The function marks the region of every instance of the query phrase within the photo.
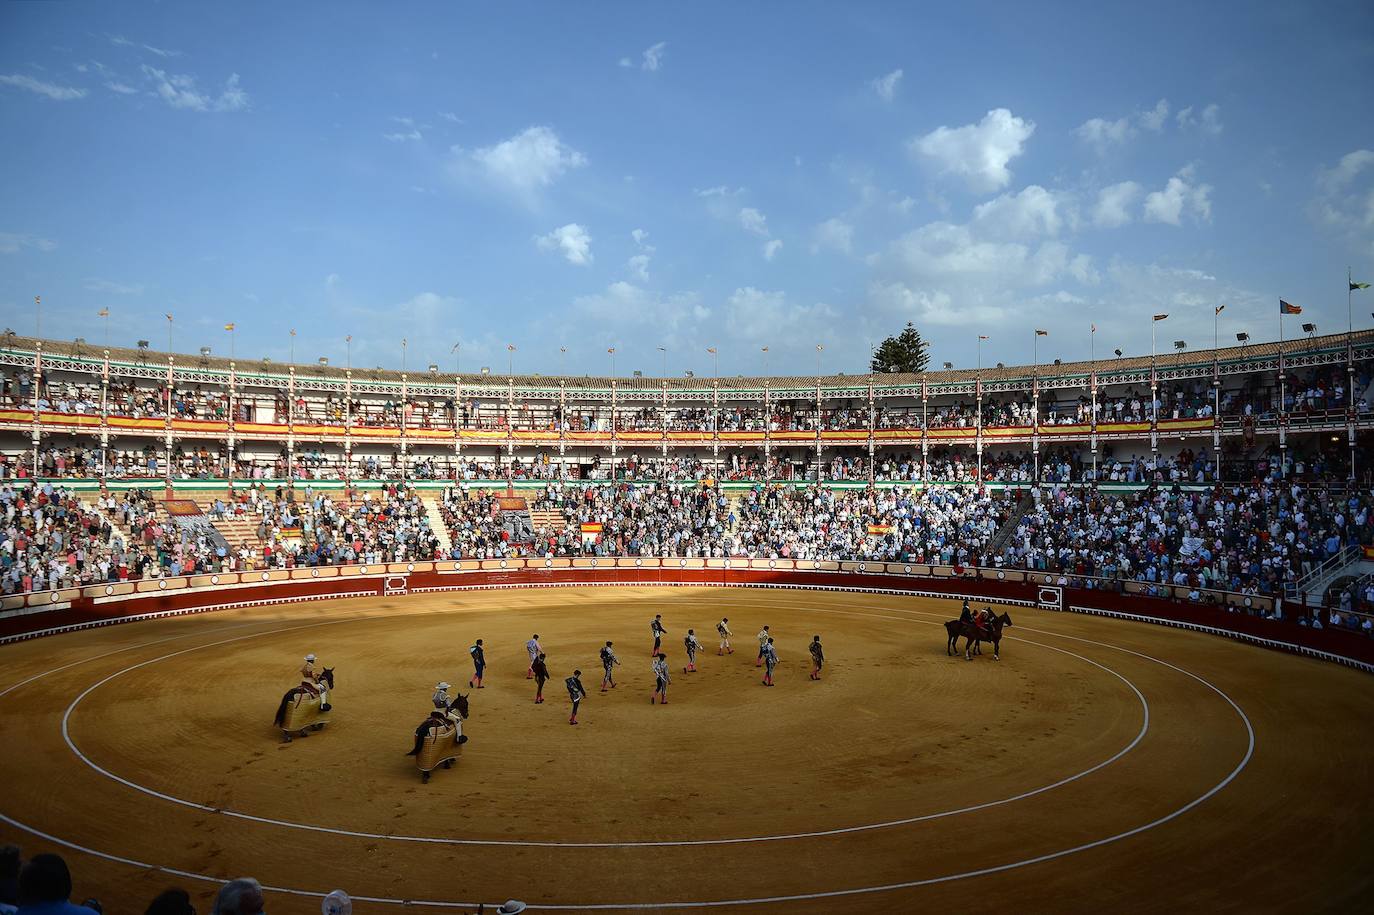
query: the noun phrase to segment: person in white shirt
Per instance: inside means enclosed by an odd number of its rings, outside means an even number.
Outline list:
[[[756,667],[761,666],[764,660],[766,647],[771,639],[771,635],[769,630],[769,626],[765,625],[756,636],[759,644],[759,648],[758,655],[756,659]]]
[[[682,669],[684,673],[697,671],[695,663],[696,655],[703,647],[695,635],[693,629],[689,629],[687,634],[684,638],[684,644],[688,659],[688,665]]]
[[[727,653],[733,653],[733,649],[731,645],[730,640],[732,633],[728,626],[728,618],[722,618],[716,627],[720,640],[720,645],[718,651],[718,655],[723,655]]]
[[[667,689],[670,682],[669,667],[665,654],[659,653],[652,662],[652,667],[656,682],[654,694],[651,698],[651,705],[661,699],[661,704],[667,704]]]
[[[539,640],[538,634],[533,634],[532,638],[528,640],[525,647],[529,656],[529,668],[527,672],[527,679],[532,679],[534,676],[534,663],[543,650]]]

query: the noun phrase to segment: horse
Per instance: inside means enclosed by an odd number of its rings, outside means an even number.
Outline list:
[[[947,656],[953,656],[957,651],[957,639],[964,634],[964,624],[972,622],[973,616],[968,612],[967,602],[963,613],[959,619],[948,621],[944,624],[947,632]],[[974,641],[973,654],[982,654],[978,644]]]
[[[961,629],[959,633],[966,637],[965,652],[966,660],[972,660],[970,646],[976,651],[980,642],[984,640],[991,641],[994,651],[994,660],[1000,660],[999,649],[1003,628],[1010,628],[1013,624],[1009,614],[1004,612],[999,616],[993,617],[989,630],[982,630],[972,623],[960,623]]]
[[[290,742],[293,734],[304,737],[311,731],[319,731],[327,721],[332,705],[320,703],[320,692],[304,681],[285,693],[280,703],[273,722],[274,726],[280,728],[285,742]],[[315,678],[315,684],[324,684],[326,693],[335,687],[334,668],[324,668]]]
[[[405,755],[416,757],[417,766],[422,774],[422,783],[428,783],[433,769],[440,767],[451,768],[458,755],[458,748],[469,740],[461,731],[461,721],[469,718],[469,706],[467,694],[462,694],[455,697],[445,708],[434,710],[415,730],[415,740],[412,750]]]

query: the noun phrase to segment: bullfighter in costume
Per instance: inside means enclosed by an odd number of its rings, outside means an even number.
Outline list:
[[[667,689],[670,682],[669,667],[665,654],[659,653],[652,662],[652,667],[656,682],[655,691],[651,699],[651,705],[661,698],[661,704],[667,704]]]
[[[573,676],[566,678],[565,682],[572,704],[572,708],[569,723],[573,725],[578,725],[577,714],[581,701],[586,698],[587,693],[580,679],[581,669],[574,671]]]
[[[703,647],[695,635],[693,629],[689,629],[687,634],[684,638],[684,644],[688,658],[688,665],[683,669],[684,673],[697,671],[695,663],[696,655]]]
[[[609,689],[613,689],[616,685],[613,678],[613,667],[620,663],[613,651],[613,643],[608,640],[600,652],[600,656],[604,670],[603,681],[601,687],[601,692],[605,692]]]

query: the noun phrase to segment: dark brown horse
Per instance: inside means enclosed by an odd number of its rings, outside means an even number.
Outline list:
[[[415,741],[412,750],[405,755],[412,756],[419,756],[424,740],[432,730],[446,728],[452,723],[449,716],[456,712],[460,719],[465,720],[469,717],[469,706],[467,694],[459,694],[443,709],[435,709],[415,730]],[[460,735],[458,739],[459,744],[467,743],[467,735]]]
[[[998,616],[994,617],[988,629],[980,629],[975,623],[956,620],[945,623],[948,636],[947,653],[951,654],[957,650],[956,641],[961,636],[966,637],[965,652],[966,660],[972,660],[972,652],[978,653],[979,644],[983,641],[990,641],[994,647],[994,660],[1000,660],[999,649],[1003,628],[1010,628],[1013,624],[1010,616],[1005,612]]]
[[[300,686],[294,687],[286,692],[281,701],[274,720],[274,725],[280,727],[284,722],[287,709],[293,703],[304,697],[315,698],[319,696],[319,691],[314,689],[303,681]],[[328,689],[332,690],[335,684],[333,668],[324,668],[316,677],[316,683],[322,682],[326,684]],[[329,707],[323,707],[321,711],[328,711]]]

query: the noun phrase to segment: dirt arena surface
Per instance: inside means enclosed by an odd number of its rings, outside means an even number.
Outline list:
[[[63,635],[0,647],[0,841],[64,854],[76,878],[75,898],[97,895],[110,913],[137,912],[166,885],[184,885],[208,912],[217,879],[251,874],[269,886],[267,912],[319,912],[319,894],[343,887],[363,913],[516,898],[545,907],[679,908],[708,901],[727,911],[1354,911],[1374,907],[1374,739],[1374,679],[1349,669],[1179,630],[1014,607],[1001,662],[946,657],[943,621],[957,615],[957,602],[873,595],[748,589],[603,587],[514,590],[312,602],[160,620]],[[407,751],[439,679],[465,690],[472,671],[466,648],[480,636],[488,649],[487,689],[473,692],[462,760],[424,785]],[[308,651],[337,672],[333,721],[323,731],[285,745],[270,719]],[[668,706],[651,705],[649,619],[663,613],[673,679]],[[783,659],[773,689],[761,687],[753,635],[767,622]],[[523,642],[538,632],[554,678],[536,707]],[[597,648],[611,638],[622,661],[616,690],[601,695]],[[572,728],[562,681],[577,666],[591,694]],[[809,682],[806,643],[820,633],[828,655],[824,681]],[[736,654],[718,658],[714,623],[726,614],[735,633]],[[691,626],[708,649],[688,675],[681,638]]]

